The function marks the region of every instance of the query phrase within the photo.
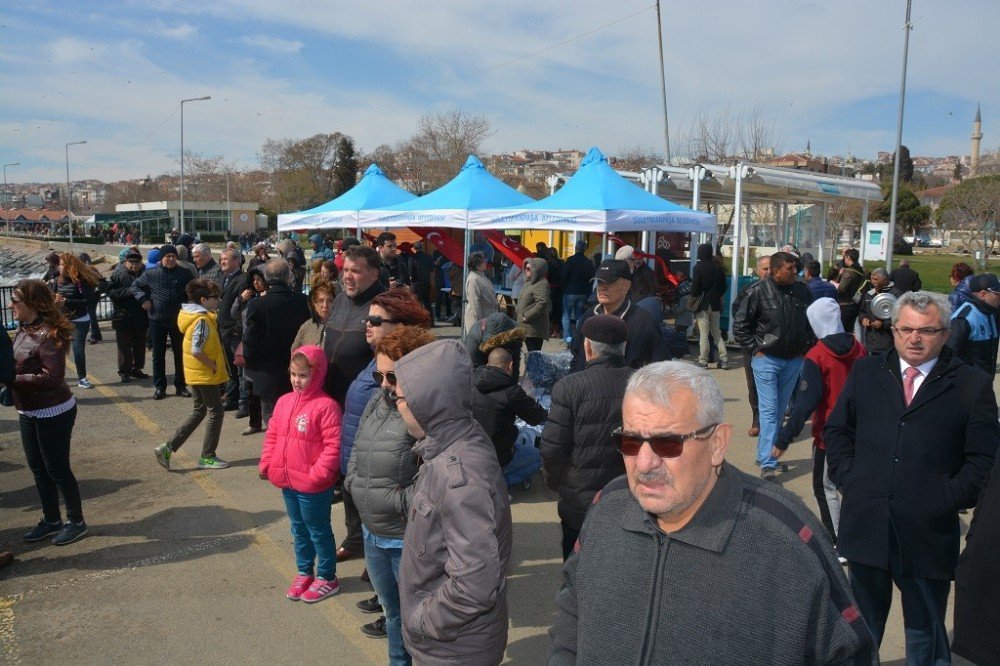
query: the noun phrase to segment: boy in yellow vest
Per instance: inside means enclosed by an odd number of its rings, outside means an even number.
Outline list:
[[[194,410],[190,417],[180,425],[172,438],[154,449],[157,460],[164,468],[169,469],[171,455],[179,449],[208,414],[208,420],[198,465],[199,469],[223,469],[230,465],[215,455],[221,433],[224,411],[219,385],[228,381],[229,375],[226,359],[218,329],[216,312],[220,301],[220,288],[213,280],[198,278],[189,282],[186,289],[189,302],[184,304],[178,316],[178,326],[183,335],[183,365],[186,380],[193,392]]]

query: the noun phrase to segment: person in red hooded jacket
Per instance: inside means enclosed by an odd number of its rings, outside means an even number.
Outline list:
[[[844,331],[839,305],[830,296],[816,299],[807,309],[806,314],[818,342],[806,353],[799,381],[791,402],[791,416],[786,419],[779,432],[771,455],[779,459],[802,430],[806,420],[812,415],[813,455],[813,487],[822,520],[832,541],[836,544],[840,517],[840,496],[827,471],[826,450],[822,435],[827,420],[834,407],[855,361],[866,356],[866,350],[852,334]],[[842,564],[847,562],[840,557]]]
[[[289,370],[292,390],[278,399],[265,436],[259,467],[259,476],[281,489],[290,521],[298,573],[286,594],[288,599],[312,603],[339,593],[339,582],[336,575],[336,547],[331,522],[332,489],[340,468],[341,408],[323,390],[327,366],[325,354],[319,346],[306,345],[292,352]]]

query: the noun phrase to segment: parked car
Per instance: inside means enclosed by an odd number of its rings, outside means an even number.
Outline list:
[[[894,242],[893,253],[896,255],[913,255],[913,244],[908,242],[903,238],[896,238]]]

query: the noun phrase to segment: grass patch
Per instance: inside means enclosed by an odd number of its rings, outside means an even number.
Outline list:
[[[917,253],[910,257],[910,267],[919,273],[924,290],[948,294],[953,290],[949,277],[952,266],[958,262],[964,262],[975,268],[974,258],[969,255],[953,253]],[[866,270],[872,270],[876,268],[885,267],[885,261],[869,261],[864,264]],[[896,255],[894,259],[894,266],[898,266],[898,260],[903,257]]]

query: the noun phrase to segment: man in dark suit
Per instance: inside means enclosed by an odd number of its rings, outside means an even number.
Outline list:
[[[280,257],[264,263],[263,272],[268,288],[266,295],[251,302],[247,312],[246,326],[243,335],[245,366],[253,382],[254,393],[260,395],[263,420],[265,430],[278,398],[291,390],[288,367],[292,350],[291,345],[300,327],[310,316],[307,296],[292,289],[290,285],[290,270],[288,262]]]
[[[243,370],[234,364],[235,351],[241,339],[241,326],[232,313],[232,306],[243,286],[245,277],[241,270],[242,258],[238,250],[227,248],[220,253],[221,278],[219,282],[222,294],[218,314],[218,328],[230,370],[230,377],[224,393],[225,411],[232,411],[245,406],[240,404],[239,373]]]
[[[901,591],[908,664],[950,663],[950,650],[944,622],[947,601],[958,558],[960,530],[958,511],[974,506],[994,459],[1000,434],[992,377],[962,362],[945,346],[951,309],[943,295],[909,291],[898,299],[893,316],[894,350],[856,362],[824,431],[830,477],[843,493],[838,549],[849,562],[851,583],[860,611],[877,642],[881,641],[895,586]]]

